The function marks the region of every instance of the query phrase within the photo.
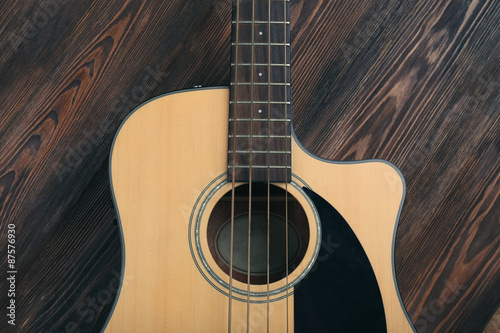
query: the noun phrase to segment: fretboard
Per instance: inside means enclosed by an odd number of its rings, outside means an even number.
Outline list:
[[[232,181],[234,176],[236,182],[256,182],[260,181],[287,182],[291,181],[291,100],[290,77],[290,4],[289,0],[235,0],[233,3],[231,73],[228,160],[228,180]]]

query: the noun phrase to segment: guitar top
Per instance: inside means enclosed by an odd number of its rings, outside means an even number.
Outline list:
[[[116,134],[110,158],[111,185],[119,216],[124,258],[123,277],[119,295],[105,332],[414,332],[400,298],[395,279],[393,260],[394,237],[405,191],[404,182],[400,172],[388,162],[379,160],[344,163],[320,159],[307,152],[293,134],[290,57],[290,2],[279,0],[233,1],[231,76],[231,87],[194,89],[166,94],[144,104],[129,115]]]

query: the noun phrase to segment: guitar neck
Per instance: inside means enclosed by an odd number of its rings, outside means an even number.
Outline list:
[[[287,182],[291,181],[291,99],[290,76],[290,2],[286,0],[233,0],[231,74],[228,155],[228,180],[232,181],[234,176],[236,182],[253,182],[260,181]]]

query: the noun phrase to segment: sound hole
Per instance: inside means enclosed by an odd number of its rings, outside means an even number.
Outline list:
[[[268,215],[267,210],[268,204],[267,183],[252,183],[252,213],[250,254],[250,284],[267,284],[267,235]],[[269,253],[269,261],[270,283],[277,281],[285,277],[286,273],[286,219],[285,190],[271,184],[270,192],[269,231],[270,242]],[[220,268],[229,276],[230,256],[231,222],[231,203],[232,191],[228,191],[215,206],[210,216],[207,231],[208,243],[212,256]],[[248,258],[249,187],[245,184],[237,187],[235,191],[235,212],[233,238],[233,278],[247,284]],[[289,275],[299,265],[306,252],[309,241],[309,230],[305,212],[297,200],[289,192],[288,199],[288,268]]]

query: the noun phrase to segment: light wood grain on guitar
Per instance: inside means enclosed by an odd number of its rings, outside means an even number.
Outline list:
[[[227,171],[228,106],[229,89],[202,89],[187,92],[170,94],[147,103],[134,112],[123,125],[116,138],[111,159],[111,178],[124,238],[125,260],[125,275],[130,277],[122,287],[116,307],[105,332],[227,332],[228,314],[228,298],[212,287],[200,273],[194,262],[188,242],[188,230],[190,214],[202,190],[217,176]],[[399,301],[393,278],[392,251],[394,230],[404,189],[400,176],[392,166],[381,162],[348,163],[331,163],[314,158],[304,151],[292,140],[293,173],[304,179],[313,190],[331,203],[349,223],[361,242],[373,266],[382,295],[389,332],[412,332]],[[286,301],[271,303],[271,332],[286,332]],[[250,314],[251,332],[266,332],[267,304],[252,304]],[[246,303],[233,301],[233,332],[246,332]],[[293,295],[289,300],[289,332],[293,332]]]

